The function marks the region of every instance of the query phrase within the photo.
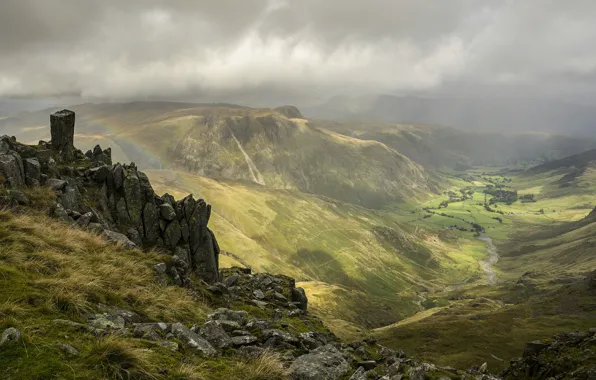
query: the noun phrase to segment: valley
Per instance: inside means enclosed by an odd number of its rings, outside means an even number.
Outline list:
[[[542,134],[508,135],[473,133],[433,126],[306,120],[295,108],[255,109],[234,106],[139,102],[129,104],[83,105],[72,107],[81,115],[75,141],[86,150],[98,143],[112,146],[114,161],[135,161],[145,171],[158,195],[168,193],[179,199],[192,193],[214,205],[210,225],[219,240],[222,267],[248,267],[257,272],[279,273],[295,278],[308,295],[311,311],[344,341],[373,337],[383,344],[439,364],[467,367],[485,362],[495,371],[505,368],[507,358],[519,355],[525,343],[565,331],[586,330],[596,325],[596,307],[586,275],[596,269],[596,260],[591,253],[596,233],[596,220],[590,214],[596,205],[596,170],[592,140]],[[30,142],[47,137],[47,128],[39,128],[48,111],[1,120],[3,128]]]

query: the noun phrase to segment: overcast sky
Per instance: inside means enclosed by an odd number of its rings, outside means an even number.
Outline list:
[[[427,0],[163,0],[1,0],[0,5],[0,98],[65,96],[108,100],[201,98],[210,100],[247,99],[265,94],[283,99],[299,98],[322,99],[339,94],[455,95],[460,96],[494,95],[543,97],[589,102],[596,96],[596,0]]]

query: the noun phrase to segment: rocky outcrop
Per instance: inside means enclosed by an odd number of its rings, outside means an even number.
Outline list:
[[[208,227],[212,207],[201,199],[196,200],[192,195],[178,201],[168,194],[161,197],[155,193],[147,176],[133,164],[112,164],[111,151],[98,146],[84,154],[74,147],[75,113],[68,110],[63,110],[50,115],[52,143],[41,142],[36,146],[21,145],[13,138],[6,136],[0,137],[0,185],[14,190],[25,187],[48,186],[57,193],[56,203],[50,212],[53,216],[81,227],[102,231],[106,238],[130,248],[136,247],[145,249],[156,247],[177,256],[182,263],[177,268],[176,277],[180,278],[180,284],[184,283],[183,279],[192,271],[209,284],[218,282],[219,266],[219,247],[214,234]],[[22,203],[12,197],[7,202]]]

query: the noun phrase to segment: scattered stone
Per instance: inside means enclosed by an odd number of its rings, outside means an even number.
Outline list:
[[[297,302],[298,304],[299,309],[305,311],[307,310],[308,300],[306,295],[304,289],[300,288],[293,288],[292,291],[291,295],[291,299],[293,302]]]
[[[260,290],[258,289],[253,292],[253,293],[256,299],[261,300],[265,298],[265,294]]]
[[[179,350],[179,346],[178,343],[170,341],[161,341],[157,344],[168,349],[174,352],[176,352]]]
[[[251,345],[256,343],[258,339],[255,337],[251,335],[242,335],[240,336],[236,336],[231,338],[231,342],[232,346],[237,347]]]
[[[78,218],[77,219],[77,225],[78,225],[83,228],[84,228],[88,227],[90,223],[94,216],[92,212],[89,212],[82,215]]]
[[[234,321],[238,323],[242,326],[247,324],[248,318],[248,313],[245,311],[237,311],[231,310],[224,308],[219,308],[213,313],[208,316],[211,320],[221,320]]]
[[[0,338],[0,346],[4,345],[7,341],[15,341],[19,340],[21,336],[20,332],[16,328],[12,327],[5,329]]]
[[[207,321],[199,333],[215,347],[221,349],[225,348],[231,345],[232,341],[225,331],[222,326],[215,321]]]
[[[190,330],[185,326],[180,323],[176,323],[171,326],[171,331],[173,335],[187,346],[195,349],[203,354],[207,356],[214,356],[217,352],[209,342]]]
[[[79,354],[79,350],[76,349],[76,348],[69,344],[65,344],[58,342],[56,342],[57,346],[66,354],[70,356],[78,356]]]
[[[134,243],[124,235],[120,233],[108,230],[104,230],[103,234],[106,239],[114,243],[121,245],[123,248],[128,249],[133,249],[137,247],[135,243]]]
[[[11,199],[12,199],[17,202],[18,202],[19,205],[29,205],[30,201],[27,197],[22,191],[16,190],[11,190],[10,193]]]

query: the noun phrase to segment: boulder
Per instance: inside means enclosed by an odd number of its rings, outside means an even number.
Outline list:
[[[76,349],[76,348],[69,344],[65,344],[58,342],[56,342],[56,343],[60,350],[64,352],[66,355],[71,356],[78,356],[79,354],[79,350]]]
[[[214,356],[217,352],[209,342],[190,330],[185,326],[180,323],[176,323],[172,325],[171,330],[172,334],[184,344],[189,347],[194,349],[200,352],[206,356]]]
[[[173,220],[168,224],[163,233],[164,244],[168,247],[172,249],[177,245],[180,240],[182,236],[180,225],[177,220]]]
[[[340,379],[348,373],[351,368],[349,364],[344,358],[342,354],[333,345],[325,345],[307,354],[298,357],[289,367],[290,377],[297,380],[336,380]]]
[[[231,342],[232,346],[237,347],[246,346],[251,345],[256,343],[258,339],[255,337],[251,335],[242,335],[240,336],[236,336],[231,338]]]
[[[39,186],[41,177],[41,166],[39,162],[36,158],[28,158],[23,161],[24,167],[25,179],[27,186]]]
[[[132,249],[136,248],[136,244],[134,244],[129,238],[124,235],[120,233],[108,230],[104,230],[103,235],[106,239],[114,243],[118,244],[127,249]]]
[[[78,225],[83,228],[84,228],[88,227],[92,220],[94,216],[92,212],[88,212],[80,216],[77,220],[77,225]]]
[[[291,297],[292,301],[297,303],[299,308],[300,309],[304,311],[308,310],[307,309],[308,304],[308,300],[306,295],[304,289],[300,288],[292,288],[291,293]]]
[[[66,181],[59,179],[54,178],[50,178],[46,181],[45,185],[51,188],[52,190],[57,191],[61,191],[66,187],[67,183]]]
[[[200,334],[215,347],[221,349],[228,347],[232,344],[232,340],[224,330],[222,326],[215,321],[208,321],[201,330]]]
[[[12,151],[5,154],[0,155],[0,178],[4,177],[4,180],[8,183],[9,187],[14,188],[19,188],[25,186],[25,181],[23,171],[23,165],[20,157],[16,152],[12,152]]]
[[[59,203],[57,203],[55,208],[53,212],[53,216],[63,221],[68,222],[71,220],[65,208]]]
[[[219,308],[213,313],[208,316],[211,320],[222,320],[233,321],[238,323],[242,326],[246,325],[248,320],[248,313],[245,311],[236,311],[224,308]]]
[[[69,184],[68,184],[63,188],[63,193],[59,195],[59,199],[61,204],[67,209],[74,210],[78,210],[80,207],[81,199],[81,195],[77,187]]]

